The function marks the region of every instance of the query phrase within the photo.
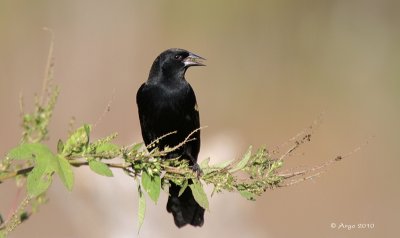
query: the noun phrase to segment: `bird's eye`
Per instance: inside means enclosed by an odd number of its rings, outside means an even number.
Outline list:
[[[183,56],[182,58],[182,55],[175,55],[174,59],[175,58],[177,60],[182,60]]]

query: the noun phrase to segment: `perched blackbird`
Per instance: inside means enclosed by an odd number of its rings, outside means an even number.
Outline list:
[[[171,132],[176,132],[163,138],[155,145],[162,151],[166,146],[173,147],[184,141],[187,136],[200,127],[199,116],[195,94],[192,88],[185,78],[185,73],[189,66],[205,66],[201,62],[204,58],[182,49],[168,49],[160,54],[153,63],[150,71],[148,79],[139,89],[136,97],[138,108],[142,134],[145,144],[148,145],[160,137]],[[169,189],[170,194],[167,205],[167,211],[173,215],[176,226],[181,227],[187,224],[195,226],[202,226],[204,222],[204,210],[195,200],[189,188],[185,189],[182,195],[178,196],[180,187],[172,183]],[[166,155],[163,159],[178,158],[188,160],[193,169],[199,173],[199,167],[197,163],[197,159],[200,148],[200,132],[198,129],[190,138],[191,140],[178,149]]]

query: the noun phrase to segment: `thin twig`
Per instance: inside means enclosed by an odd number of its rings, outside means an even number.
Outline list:
[[[289,144],[290,143],[296,142],[298,139],[299,138],[305,135],[310,135],[314,134],[315,130],[319,128],[317,127],[322,123],[324,114],[326,113],[322,112],[321,112],[319,116],[313,121],[311,125],[305,128],[294,136],[277,146],[273,147],[276,148],[272,150],[272,154],[278,154],[281,148]]]
[[[20,213],[22,213],[24,209],[28,206],[30,201],[33,198],[29,196],[27,196],[20,204],[8,221],[5,222],[3,226],[5,229],[5,235],[9,234],[8,233],[13,231],[21,222],[21,221],[19,217]]]
[[[119,168],[124,169],[129,167],[131,165],[124,163],[125,164],[117,163],[103,163],[106,165],[111,168]],[[70,164],[75,167],[86,166],[90,165],[89,164],[89,162],[85,161],[70,161]]]
[[[106,107],[96,122],[93,126],[93,128],[96,128],[97,126],[102,120],[106,114],[106,113],[110,112],[111,108],[111,104],[113,103],[115,95],[115,90],[116,92],[115,87],[112,92],[111,98],[108,103]]]
[[[282,160],[295,150],[300,146],[300,143],[297,143],[288,150],[278,159],[279,161]]]
[[[194,138],[190,139],[191,136],[197,132],[203,129],[207,128],[207,126],[203,126],[203,127],[198,128],[193,131],[186,137],[184,141],[173,147],[165,151],[168,153],[176,150],[185,144],[190,141],[195,140]]]
[[[148,145],[146,147],[149,152],[151,152],[151,150],[150,149],[154,147],[155,147],[155,145],[159,143],[160,140],[170,135],[175,134],[178,132],[176,131],[171,131],[173,132],[166,133],[166,134],[161,136],[157,138]]]
[[[22,92],[20,92],[19,97],[19,106],[20,112],[20,116],[22,119],[25,113],[24,112],[24,101]]]
[[[25,175],[29,173],[34,167],[32,166],[29,167],[20,169],[9,173],[1,176],[0,179],[0,183],[3,182],[8,179],[13,178],[19,175]]]
[[[318,173],[313,174],[309,176],[294,180],[289,183],[284,183],[276,185],[279,187],[288,187],[299,183],[302,182],[312,179],[319,176],[323,173],[327,171],[324,170],[323,171],[319,171]]]
[[[193,140],[195,140],[195,138],[190,138],[192,135],[201,130],[207,128],[207,126],[203,126],[203,127],[198,128],[191,132],[182,142],[175,146],[170,148],[166,148],[162,151],[159,151],[159,154],[155,154],[153,153],[156,148],[150,151],[151,156],[162,156],[166,155],[166,154],[174,151],[181,147],[185,144]],[[149,144],[147,147],[148,150],[152,147],[156,145],[159,141],[167,136],[177,133],[178,132],[174,131],[166,134],[158,138]]]
[[[294,177],[301,175],[303,175],[307,173],[307,170],[304,170],[300,171],[296,171],[292,173],[280,174],[277,175],[281,177],[284,179],[286,179]]]
[[[54,65],[54,34],[52,30],[46,27],[45,27],[42,29],[50,33],[51,38],[49,50],[47,60],[42,88],[42,92],[40,96],[40,105],[43,105],[46,92],[48,88],[48,84],[51,80],[53,78],[53,74],[54,70],[53,71]]]
[[[189,171],[182,170],[176,167],[166,166],[167,165],[162,165],[160,166],[164,168],[166,172],[171,173],[183,175],[188,173]],[[194,171],[193,174],[194,175],[195,175]]]
[[[285,187],[294,185],[304,181],[309,180],[313,178],[321,175],[321,174],[326,172],[328,167],[332,164],[336,162],[340,161],[360,151],[364,146],[368,144],[370,140],[374,136],[371,136],[367,138],[367,139],[362,145],[358,146],[346,154],[344,155],[339,155],[334,158],[333,158],[318,166],[312,167],[312,168],[299,171],[296,171],[292,173],[280,174],[277,175],[281,177],[285,180],[294,177],[306,175],[308,173],[313,172],[317,172],[308,176],[293,180],[291,181],[292,182],[279,184],[278,187]]]

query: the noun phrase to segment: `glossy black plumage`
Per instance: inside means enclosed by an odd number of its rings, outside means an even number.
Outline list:
[[[157,147],[161,150],[166,146],[172,147],[182,142],[192,132],[200,127],[199,114],[197,107],[195,94],[192,88],[185,78],[185,72],[189,66],[203,65],[199,60],[204,59],[183,49],[169,49],[160,54],[155,60],[151,68],[148,80],[139,88],[136,99],[138,107],[142,134],[145,144],[149,144],[158,138],[170,132],[177,132],[162,139],[157,143]],[[167,205],[167,211],[173,214],[175,223],[179,227],[189,224],[196,226],[202,226],[204,222],[204,210],[194,199],[190,189],[186,189],[184,193],[178,197],[178,193],[180,189],[177,185],[172,184],[170,188],[170,194]],[[190,137],[194,139],[177,150],[167,155],[165,159],[179,157],[183,159],[189,160],[189,164],[197,168],[197,158],[200,148],[200,131],[197,131]]]

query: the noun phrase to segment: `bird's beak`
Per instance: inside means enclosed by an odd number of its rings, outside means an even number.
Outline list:
[[[202,60],[206,60],[206,59],[202,57],[192,53],[189,53],[189,56],[184,59],[183,62],[185,65],[185,67],[196,66],[204,66],[206,65],[202,63]]]

